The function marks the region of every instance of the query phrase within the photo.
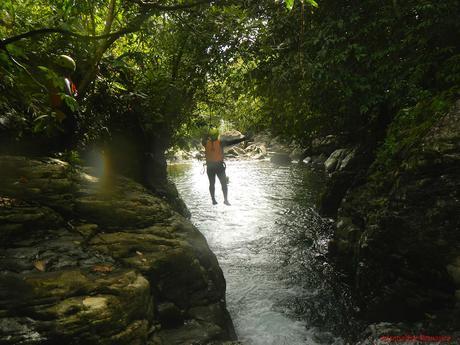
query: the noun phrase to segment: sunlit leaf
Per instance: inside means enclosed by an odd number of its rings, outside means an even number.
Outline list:
[[[294,0],[285,0],[285,5],[288,10],[292,10],[294,4]]]
[[[113,81],[112,84],[113,87],[120,90],[125,91],[127,91],[127,89],[120,83]]]

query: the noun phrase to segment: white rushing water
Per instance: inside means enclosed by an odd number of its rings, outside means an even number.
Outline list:
[[[284,270],[288,269],[281,264],[281,252],[286,249],[286,244],[280,239],[278,222],[283,220],[287,210],[295,204],[300,193],[308,199],[311,194],[306,190],[298,190],[305,187],[301,176],[294,166],[283,167],[274,165],[269,162],[241,161],[227,162],[227,173],[230,177],[229,194],[230,206],[224,205],[219,182],[216,182],[216,198],[220,204],[213,206],[209,195],[207,175],[202,173],[202,165],[198,162],[170,166],[170,176],[175,183],[181,196],[192,213],[192,222],[205,236],[212,250],[217,256],[227,282],[227,304],[240,340],[246,345],[302,345],[319,343],[317,329],[310,327],[292,309],[289,302],[300,296],[314,295],[316,291],[307,291],[299,285],[288,284],[286,280],[281,278]]]

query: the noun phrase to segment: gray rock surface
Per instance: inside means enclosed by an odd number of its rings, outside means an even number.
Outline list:
[[[324,163],[325,169],[327,173],[340,172],[344,171],[349,165],[352,161],[355,155],[356,149],[348,149],[342,148],[344,149],[338,149],[334,151]]]
[[[0,156],[0,344],[166,344],[206,344],[216,341],[234,340],[235,336],[232,323],[225,306],[225,281],[221,270],[205,239],[191,223],[172,209],[164,200],[150,193],[137,183],[120,176],[108,175],[101,178],[94,177],[89,169],[78,169],[55,159],[32,160],[22,157]]]
[[[262,159],[266,157],[267,155],[267,149],[265,144],[263,143],[257,142],[247,146],[245,150],[247,155],[251,158],[256,159]]]
[[[232,140],[239,139],[243,138],[243,134],[240,132],[236,130],[228,130],[230,131],[226,131],[220,134],[219,138],[222,140]]]

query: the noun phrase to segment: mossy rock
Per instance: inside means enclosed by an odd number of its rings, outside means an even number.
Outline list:
[[[98,178],[91,175],[88,169],[83,170],[54,159],[29,159],[22,157],[0,156],[0,234],[2,255],[0,259],[0,344],[42,344],[57,343],[93,345],[97,344],[142,345],[158,339],[168,339],[191,343],[203,340],[233,340],[235,336],[232,323],[225,306],[225,281],[221,270],[203,235],[186,219],[180,215],[162,198],[129,179],[115,175]],[[164,305],[174,305],[176,322],[168,322]],[[165,326],[184,326],[161,331],[154,326],[161,323]],[[206,309],[209,305],[209,313],[187,310],[199,307]]]

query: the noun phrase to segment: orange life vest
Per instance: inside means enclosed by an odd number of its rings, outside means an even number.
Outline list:
[[[216,140],[214,141],[208,140],[205,146],[205,152],[206,162],[221,162],[224,160],[223,149],[220,140]]]

